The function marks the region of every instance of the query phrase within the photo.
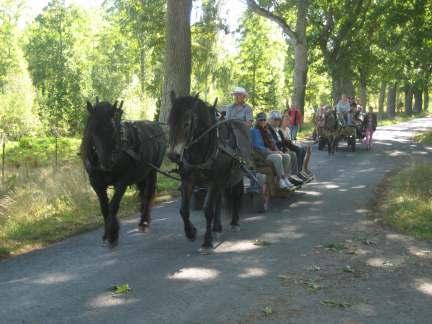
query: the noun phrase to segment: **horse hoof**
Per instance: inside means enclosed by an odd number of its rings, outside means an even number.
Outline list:
[[[214,232],[213,235],[214,240],[219,241],[220,241],[221,233],[219,232]]]
[[[115,249],[113,248],[117,247],[118,243],[118,240],[117,240],[113,242],[109,242],[108,244],[108,247],[111,249]]]
[[[240,226],[238,225],[231,225],[231,231],[234,232],[240,232]]]
[[[198,253],[202,255],[209,255],[214,253],[214,251],[212,247],[202,247],[198,249]]]
[[[196,240],[197,232],[196,228],[192,228],[192,230],[185,231],[185,234],[188,239],[188,240],[192,241],[192,242]]]
[[[145,224],[139,224],[138,227],[139,231],[144,233],[149,231],[149,229],[150,225],[147,223],[143,223]]]

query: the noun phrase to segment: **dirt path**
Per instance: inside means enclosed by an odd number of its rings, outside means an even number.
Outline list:
[[[377,186],[387,173],[414,158],[430,158],[432,149],[411,144],[409,138],[416,129],[432,127],[432,117],[383,128],[376,133],[377,143],[372,152],[367,152],[359,144],[357,153],[337,152],[335,159],[330,160],[325,152],[314,152],[313,165],[318,179],[287,200],[274,201],[270,213],[243,215],[241,233],[225,232],[213,255],[203,256],[196,253],[202,239],[190,244],[183,236],[177,201],[155,208],[153,228],[150,233],[141,234],[136,231],[136,218],[123,222],[119,247],[112,252],[99,245],[101,230],[72,238],[43,250],[0,262],[0,323],[262,323],[270,321],[276,323],[430,323],[432,312],[432,242],[419,242],[379,225],[369,214],[369,207]],[[125,296],[113,297],[108,288],[118,283],[128,283],[133,290]],[[202,236],[204,227],[203,217],[198,212],[192,217]]]

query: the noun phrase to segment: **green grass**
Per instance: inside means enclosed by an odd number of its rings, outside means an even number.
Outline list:
[[[380,207],[385,221],[404,232],[412,235],[417,238],[431,240],[432,238],[432,189],[430,184],[432,183],[432,164],[417,162],[408,167],[394,176],[390,179]]]
[[[18,254],[46,246],[51,243],[100,226],[103,222],[96,195],[90,186],[87,175],[84,170],[77,154],[80,140],[74,139],[59,139],[59,169],[54,168],[54,151],[53,142],[49,139],[25,139],[18,142],[9,142],[7,147],[5,177],[0,184],[0,258]],[[177,194],[178,182],[159,174],[158,177],[156,202],[163,201]],[[129,216],[139,209],[139,202],[134,188],[129,188],[122,200],[119,217]],[[161,169],[168,170],[174,167],[172,163],[164,161]]]
[[[426,132],[422,132],[415,135],[414,140],[419,143],[425,145],[432,145],[432,131],[428,131]]]

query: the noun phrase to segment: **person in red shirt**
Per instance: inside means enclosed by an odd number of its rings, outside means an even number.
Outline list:
[[[290,131],[290,136],[291,140],[296,140],[297,134],[301,127],[302,121],[302,117],[301,113],[299,109],[296,105],[292,105],[287,112],[290,118],[288,127]]]

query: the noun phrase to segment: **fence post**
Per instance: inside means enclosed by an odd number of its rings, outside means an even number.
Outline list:
[[[4,182],[5,164],[5,153],[6,139],[6,135],[5,133],[1,133],[0,137],[0,141],[2,148],[2,182]]]
[[[53,133],[54,131],[55,143],[55,171],[59,170],[58,169],[58,132],[59,134],[58,129],[59,128],[55,127]]]

